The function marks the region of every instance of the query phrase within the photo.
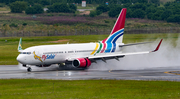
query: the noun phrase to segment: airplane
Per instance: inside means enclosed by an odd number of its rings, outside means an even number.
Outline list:
[[[18,47],[18,51],[21,53],[17,56],[17,61],[22,64],[23,67],[27,67],[28,72],[32,71],[31,66],[43,67],[47,67],[52,65],[53,64],[57,64],[60,66],[64,65],[68,65],[68,64],[76,68],[78,68],[87,69],[93,62],[97,63],[97,60],[101,60],[105,62],[108,62],[105,60],[114,59],[115,59],[119,61],[119,58],[122,58],[127,55],[144,54],[145,54],[158,51],[162,41],[162,38],[160,41],[158,45],[155,50],[151,51],[136,52],[130,53],[122,53],[122,48],[126,46],[128,46],[140,44],[145,44],[143,43],[126,44],[122,43],[124,31],[125,22],[126,14],[126,8],[123,8],[120,13],[112,30],[109,36],[105,39],[96,43],[91,43],[71,44],[65,44],[47,45],[43,45],[30,47],[23,50],[21,44],[22,46],[22,39],[21,37],[19,43]]]

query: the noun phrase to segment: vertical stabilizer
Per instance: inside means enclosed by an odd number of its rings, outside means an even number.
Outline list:
[[[123,38],[124,30],[126,15],[126,10],[128,9],[124,8],[123,8],[120,13],[112,30],[108,38],[107,38],[102,41],[103,47],[103,51],[102,49],[101,53],[106,52],[114,52],[116,48],[116,43],[122,43]]]
[[[124,8],[121,10],[121,12],[118,17],[114,26],[111,32],[110,36],[114,34],[123,29],[123,31],[122,31],[118,33],[121,34],[123,32],[124,33],[124,29],[126,16],[126,10],[128,9]],[[116,38],[118,43],[122,43],[123,37],[123,33],[122,35],[117,38]]]
[[[22,39],[21,37],[19,41],[18,50],[19,52],[22,51]]]

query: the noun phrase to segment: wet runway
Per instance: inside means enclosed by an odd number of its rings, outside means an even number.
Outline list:
[[[32,72],[28,72],[27,73],[26,68],[20,68],[16,65],[0,65],[0,79],[6,79],[17,78],[24,79],[28,78],[39,79],[51,79],[70,80],[78,80],[97,79],[115,79],[120,80],[118,79],[127,80],[161,80],[176,81],[180,81],[180,66],[178,67],[170,67],[152,68],[140,70],[104,70],[106,71],[87,69],[89,70],[66,70],[60,69],[57,67],[56,66],[52,67],[42,68],[32,67]]]

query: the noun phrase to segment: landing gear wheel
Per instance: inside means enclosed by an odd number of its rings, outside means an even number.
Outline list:
[[[31,67],[28,67],[27,70],[29,72],[31,72],[32,68],[31,70]]]

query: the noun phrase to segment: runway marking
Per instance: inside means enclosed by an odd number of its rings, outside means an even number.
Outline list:
[[[180,71],[167,71],[163,73],[169,74],[180,75],[180,72]],[[175,73],[175,72],[179,72],[179,73]]]

